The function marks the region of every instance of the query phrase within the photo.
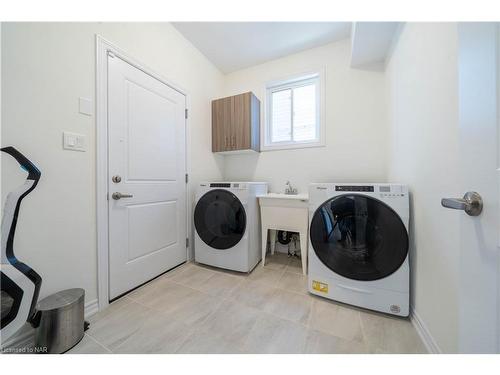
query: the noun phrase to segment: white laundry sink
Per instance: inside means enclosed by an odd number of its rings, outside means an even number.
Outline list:
[[[271,254],[274,254],[275,247],[276,231],[281,230],[299,233],[302,267],[304,276],[307,271],[307,254],[308,232],[308,194],[299,194],[291,195],[280,193],[269,193],[258,196],[261,212],[262,252],[262,266],[265,265],[267,238],[268,230],[270,234]]]
[[[281,193],[269,193],[257,196],[259,200],[261,206],[266,206],[289,207],[305,207],[308,205],[308,201],[309,197],[308,194],[298,194],[292,195]]]

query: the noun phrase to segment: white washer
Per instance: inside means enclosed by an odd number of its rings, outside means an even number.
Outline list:
[[[268,189],[267,183],[259,182],[218,182],[212,183],[206,182],[199,185],[196,196],[194,216],[195,230],[195,261],[207,265],[243,272],[250,272],[261,259],[260,218],[258,203],[256,196],[262,194],[266,194]]]
[[[310,293],[345,303],[369,309],[406,317],[409,315],[409,288],[410,272],[408,251],[409,199],[407,186],[392,184],[354,183],[350,184],[316,183],[309,186],[309,206],[310,228],[308,289]]]

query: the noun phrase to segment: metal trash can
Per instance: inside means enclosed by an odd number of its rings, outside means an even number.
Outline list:
[[[84,337],[84,305],[85,293],[84,289],[78,288],[74,288],[61,291],[53,294],[40,301],[37,307],[37,312],[40,316],[39,323],[35,330],[35,346],[37,352],[46,353],[64,353],[76,345]]]

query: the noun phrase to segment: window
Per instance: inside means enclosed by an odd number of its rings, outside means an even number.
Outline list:
[[[320,91],[320,74],[316,73],[287,80],[273,83],[267,86],[267,114],[265,123],[263,149],[264,150],[318,146],[322,145],[321,108]]]

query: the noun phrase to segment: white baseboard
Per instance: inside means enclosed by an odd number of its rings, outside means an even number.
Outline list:
[[[95,299],[86,303],[85,304],[84,313],[85,319],[87,319],[91,316],[95,314],[99,311],[98,301],[99,300]]]
[[[412,323],[416,330],[429,353],[434,354],[441,354],[442,352],[440,348],[428,329],[424,322],[419,315],[415,309],[411,305],[410,312],[411,310],[410,318]]]
[[[17,333],[4,343],[2,343],[2,348],[24,347],[24,346],[32,344],[34,340],[34,330],[30,324],[26,323]],[[85,303],[84,312],[85,319],[87,319],[98,312],[98,300],[96,299]]]

